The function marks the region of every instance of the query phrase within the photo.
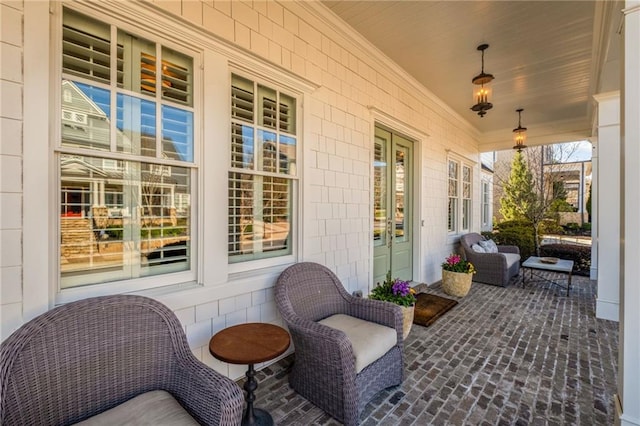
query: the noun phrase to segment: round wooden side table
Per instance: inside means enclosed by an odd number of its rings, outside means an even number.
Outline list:
[[[290,345],[290,337],[286,330],[276,325],[264,323],[246,323],[227,328],[215,334],[211,339],[209,345],[210,353],[216,358],[222,361],[234,364],[247,364],[246,380],[244,387],[246,394],[247,407],[243,416],[242,425],[254,425],[269,426],[273,425],[273,419],[267,411],[252,407],[255,400],[255,391],[258,386],[255,376],[254,364],[271,360],[284,353]]]

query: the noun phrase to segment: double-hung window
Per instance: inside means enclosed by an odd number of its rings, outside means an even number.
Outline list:
[[[449,159],[448,164],[448,232],[452,234],[467,232],[471,229],[472,223],[472,168],[460,161]]]
[[[448,231],[452,233],[456,232],[458,228],[459,206],[459,182],[460,180],[459,163],[449,159],[448,166]]]
[[[56,148],[59,190],[59,220],[58,235],[60,288],[66,288],[128,280],[131,289],[195,280],[193,212],[191,208],[194,196],[197,167],[194,128],[194,65],[196,54],[182,49],[173,49],[158,40],[152,40],[71,10],[63,8],[62,28],[60,114],[59,142]]]
[[[296,181],[297,148],[298,144],[297,127],[297,97],[233,73],[231,80],[231,122],[229,186],[228,243],[229,264],[285,256],[293,254],[292,241],[294,198],[294,185]]]

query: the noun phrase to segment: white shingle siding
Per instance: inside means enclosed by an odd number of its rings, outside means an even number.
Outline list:
[[[22,286],[22,129],[22,53],[23,49],[22,26],[23,11],[21,2],[12,2],[8,4],[0,4],[0,75],[0,290],[0,339],[4,339],[13,331],[22,324],[23,301]]]
[[[293,2],[253,2],[229,2],[163,1],[152,4],[166,13],[174,14],[204,30],[203,37],[211,34],[240,48],[239,56],[249,52],[283,71],[319,86],[305,95],[301,121],[300,216],[297,224],[301,233],[300,260],[321,262],[335,271],[349,291],[368,290],[371,271],[371,169],[374,110],[389,118],[389,124],[409,125],[414,134],[406,135],[421,140],[421,145],[414,150],[418,166],[414,170],[415,182],[423,192],[415,201],[417,221],[424,220],[424,225],[414,229],[422,258],[415,260],[416,278],[431,283],[441,278],[439,264],[452,248],[446,232],[446,148],[476,161],[477,145],[471,127],[390,63],[381,58],[356,36],[324,21],[315,11],[318,5]],[[21,247],[21,177],[22,136],[21,132],[22,12],[18,3],[2,4],[3,69],[2,74],[2,184],[2,338],[22,322],[20,258],[21,250],[7,250],[3,247]],[[272,287],[278,274],[271,272],[226,282],[204,283],[206,287],[184,294],[164,294],[157,298],[176,311],[186,331],[189,342],[196,356],[223,373],[235,378],[244,375],[245,366],[229,366],[212,358],[208,352],[208,337],[226,327],[248,321],[281,323],[273,298]],[[226,268],[226,259],[207,258],[205,254],[204,262],[225,262],[219,266]],[[472,228],[478,229],[480,219],[475,217]],[[149,12],[149,22],[154,22],[156,12]],[[220,117],[221,124],[227,126],[228,117]],[[473,182],[480,181],[476,169]],[[170,34],[173,28],[159,28]],[[47,285],[41,291],[52,292]]]

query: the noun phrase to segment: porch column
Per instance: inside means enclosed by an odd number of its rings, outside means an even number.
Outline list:
[[[597,136],[595,136],[590,139],[592,146],[592,169],[591,192],[591,227],[592,243],[591,256],[590,279],[593,280],[597,280],[598,266],[598,241],[597,234],[599,213],[598,208],[598,192],[597,177],[599,168],[598,163]]]
[[[640,119],[640,82],[638,78],[640,65],[640,0],[627,0],[624,12],[624,80],[622,129],[623,139],[623,168],[624,172],[623,215],[622,240],[624,244],[621,289],[622,308],[620,314],[620,321],[618,383],[618,418],[622,426],[640,425],[640,359],[640,193]]]
[[[621,205],[620,138],[620,92],[617,91],[595,95],[598,111],[598,137],[595,150],[597,166],[593,175],[595,184],[598,189],[596,201],[598,217],[595,230],[595,237],[598,248],[597,273],[598,287],[596,305],[596,318],[619,321],[620,281],[620,247],[621,223],[620,210],[614,206]]]

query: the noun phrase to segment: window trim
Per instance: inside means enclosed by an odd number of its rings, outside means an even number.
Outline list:
[[[301,234],[300,223],[301,213],[300,209],[301,201],[302,174],[303,170],[302,153],[303,136],[304,92],[278,82],[262,74],[251,72],[240,66],[231,63],[228,70],[227,103],[229,110],[228,118],[229,130],[227,137],[227,156],[225,160],[227,176],[227,192],[229,183],[228,172],[244,173],[262,176],[283,177],[291,181],[291,204],[290,233],[291,253],[278,256],[235,262],[230,262],[228,248],[226,250],[228,273],[232,275],[241,276],[246,273],[255,270],[278,267],[296,262],[300,256],[298,242]],[[255,87],[263,86],[293,98],[296,103],[295,123],[296,153],[296,172],[293,176],[250,169],[243,169],[231,166],[230,150],[232,124],[240,121],[233,118],[231,111],[231,90],[233,75],[252,81]],[[255,131],[254,139],[258,138],[258,131],[262,130],[281,134],[280,129],[271,129],[260,124],[255,116],[251,125]],[[254,163],[258,161],[257,154],[254,158]],[[225,234],[228,239],[228,230]]]
[[[165,32],[151,31],[145,27],[136,25],[131,18],[115,17],[110,13],[67,3],[57,5],[50,21],[49,36],[51,40],[51,75],[49,91],[51,100],[50,129],[47,151],[51,166],[49,179],[54,189],[49,201],[52,214],[50,232],[51,250],[49,260],[51,267],[51,290],[55,303],[62,303],[98,295],[136,292],[174,285],[181,287],[203,283],[200,229],[203,215],[201,186],[203,165],[202,146],[204,135],[202,125],[204,110],[203,102],[204,80],[204,50],[202,46],[175,43],[176,38]],[[191,197],[190,222],[190,265],[187,270],[66,288],[61,287],[60,249],[59,236],[61,221],[59,213],[60,206],[61,172],[59,159],[62,154],[80,155],[119,161],[128,161],[186,168],[190,170]],[[111,105],[115,106],[114,100],[118,93],[128,94],[128,90],[120,89],[111,81],[108,85],[88,79],[64,74],[62,67],[62,34],[64,8],[84,15],[110,26],[112,39],[119,30],[147,39],[156,44],[156,49],[168,48],[181,52],[193,59],[193,101],[191,106],[180,106],[193,114],[193,161],[182,161],[156,157],[144,157],[114,150],[96,151],[89,148],[63,146],[60,128],[62,121],[62,80],[68,78],[102,88],[108,88],[111,92]],[[173,107],[178,104],[156,97],[158,104]],[[112,132],[116,125],[115,111],[113,110],[110,125]],[[158,138],[162,144],[161,125]],[[115,144],[115,137],[111,135],[111,144]],[[114,51],[112,42],[111,56]]]

